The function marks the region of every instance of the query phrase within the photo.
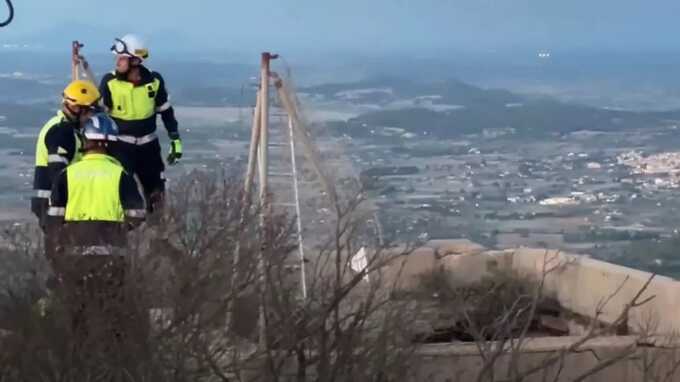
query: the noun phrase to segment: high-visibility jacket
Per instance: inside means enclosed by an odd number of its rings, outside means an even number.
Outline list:
[[[122,137],[121,141],[126,142],[128,137],[139,138],[147,138],[135,144],[143,144],[148,142],[148,138],[154,135],[157,128],[156,121],[156,114],[160,113],[170,139],[179,139],[178,125],[174,115],[174,110],[169,102],[168,95],[163,78],[159,73],[150,71],[142,65],[140,70],[141,82],[133,83],[127,80],[126,75],[114,72],[106,74],[102,79],[100,86],[103,104],[107,107],[111,116],[117,123]]]
[[[138,190],[137,183],[133,177],[126,173],[118,161],[108,155],[88,153],[80,161],[69,166],[58,175],[53,186],[48,213],[51,227],[63,226],[59,234],[67,246],[87,246],[110,245],[119,246],[125,243],[125,222],[138,221],[144,218],[145,212],[144,200]]]
[[[31,209],[42,221],[47,209],[54,179],[68,164],[79,160],[80,155],[81,140],[77,130],[79,122],[70,120],[60,111],[42,127],[36,143],[35,164],[33,187],[35,194],[31,200]]]

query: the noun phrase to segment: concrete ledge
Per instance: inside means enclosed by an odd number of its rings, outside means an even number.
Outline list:
[[[429,240],[424,246],[434,249],[437,255],[441,257],[451,255],[467,255],[478,254],[485,251],[485,247],[466,239],[449,239],[445,240]]]
[[[397,285],[404,289],[413,289],[419,284],[421,275],[436,270],[448,270],[457,282],[468,283],[476,282],[494,270],[507,270],[540,279],[544,270],[552,270],[545,278],[545,294],[557,299],[563,307],[583,316],[592,317],[601,309],[599,320],[606,323],[613,323],[653,274],[646,272],[597,260],[585,255],[573,254],[550,250],[520,247],[514,250],[476,252],[482,247],[467,241],[438,240],[429,242],[427,246],[416,249],[412,254],[399,258],[382,271],[386,281],[393,281],[401,273]],[[640,301],[653,296],[652,300],[642,306],[631,310],[627,319],[629,329],[635,332],[646,331],[651,335],[655,334],[668,335],[680,333],[680,282],[669,277],[655,276],[645,293],[641,294]]]
[[[607,381],[626,382],[651,381],[680,381],[680,371],[676,366],[680,357],[679,348],[655,348],[637,345],[634,337],[624,337],[603,337],[589,341],[577,352],[568,353],[562,360],[548,366],[542,366],[539,371],[523,379],[524,382],[571,381],[591,371],[609,360],[616,360],[613,364],[600,369],[583,380],[588,382]],[[409,381],[449,382],[454,381],[476,381],[482,370],[489,372],[488,366],[480,355],[475,344],[446,344],[444,345],[425,345],[416,352],[414,361],[415,369],[409,377]],[[516,367],[520,373],[545,364],[546,360],[554,359],[558,351],[578,341],[578,337],[550,337],[532,339],[518,356]],[[495,381],[506,380],[513,361],[511,354],[505,353],[496,359],[493,364],[493,373],[487,373],[485,381]]]
[[[430,272],[437,267],[437,260],[434,249],[427,247],[422,247],[416,249],[407,255],[397,257],[387,266],[381,270],[381,277],[383,281],[391,285],[396,282],[396,287],[403,289],[412,289],[419,285],[421,276]],[[400,253],[404,249],[400,249],[395,253]]]
[[[556,297],[563,307],[585,316],[593,317],[601,307],[600,321],[610,323],[614,321],[642,288],[652,274],[647,272],[621,266],[590,258],[586,256],[528,248],[520,248],[512,252],[512,269],[521,273],[540,278],[544,269],[549,269],[555,266],[559,267],[547,276],[545,286],[547,293]],[[677,318],[680,313],[680,282],[668,277],[655,276],[647,289],[640,297],[641,301],[653,296],[652,300],[640,307],[632,309],[627,319],[629,328],[634,331],[649,331],[653,334],[674,334],[680,331],[680,322]]]
[[[564,337],[539,337],[527,339],[522,348],[522,353],[541,353],[558,351],[567,348],[580,340],[583,337],[573,336],[566,336]],[[475,356],[479,355],[479,349],[475,343],[467,343],[459,342],[457,343],[435,344],[424,345],[415,352],[420,356],[450,356],[454,355],[463,356],[467,355],[471,356]],[[591,339],[578,348],[581,350],[616,349],[623,349],[636,345],[637,336],[609,336]]]

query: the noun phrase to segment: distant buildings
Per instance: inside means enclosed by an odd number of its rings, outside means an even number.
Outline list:
[[[576,198],[571,197],[552,197],[540,201],[539,203],[540,205],[549,206],[559,206],[576,205],[580,203],[575,199]]]
[[[631,151],[617,156],[617,164],[624,165],[630,167],[631,175],[646,175],[650,177],[641,183],[644,188],[658,189],[663,188],[678,188],[680,185],[680,152],[669,152],[656,154],[645,156],[641,153],[636,151]]]

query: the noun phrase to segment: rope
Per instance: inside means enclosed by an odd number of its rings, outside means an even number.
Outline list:
[[[0,23],[0,27],[4,27],[10,24],[12,21],[14,17],[14,9],[11,0],[5,0],[6,3],[8,8],[9,12],[8,18],[4,21]]]

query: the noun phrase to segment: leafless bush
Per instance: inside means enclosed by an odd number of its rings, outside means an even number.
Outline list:
[[[370,380],[381,381],[400,380],[413,365],[408,364],[416,346],[411,341],[411,327],[418,310],[412,303],[395,300],[392,293],[397,281],[382,279],[380,270],[404,252],[396,254],[374,247],[368,251],[365,267],[360,269],[352,268],[352,258],[361,247],[359,231],[366,228],[361,223],[367,219],[358,212],[362,200],[358,196],[336,206],[336,218],[331,224],[333,233],[308,268],[306,297],[300,294],[299,284],[294,279],[291,288],[281,288],[277,286],[292,284],[290,276],[281,271],[286,268],[279,266],[269,266],[267,296],[268,301],[267,324],[268,341],[263,365],[267,371],[266,380],[286,380],[286,375],[298,381],[366,381]]]
[[[22,259],[14,264],[25,268],[25,278],[3,278],[9,298],[3,306],[4,335],[0,340],[0,381],[88,381],[92,380],[143,381],[284,380],[292,376],[298,380],[396,380],[407,367],[413,348],[404,329],[410,320],[403,302],[394,301],[377,272],[393,256],[379,248],[370,247],[366,269],[357,271],[352,269],[350,261],[358,248],[356,239],[361,228],[358,197],[338,208],[338,215],[320,253],[309,256],[307,297],[300,295],[298,270],[291,267],[292,241],[291,218],[272,214],[261,224],[258,208],[245,208],[239,180],[197,172],[188,176],[173,189],[160,222],[145,226],[133,233],[126,253],[125,286],[121,295],[107,300],[113,306],[100,306],[94,303],[74,306],[73,299],[59,292],[64,284],[59,284],[50,295],[46,309],[35,301],[45,294],[44,281],[48,276],[40,242],[26,239],[19,230],[7,233],[18,244],[3,250],[2,257],[17,256]],[[258,337],[257,325],[259,306],[264,308],[264,337]],[[37,293],[26,293],[28,278],[35,278]],[[74,325],[74,317],[87,317],[85,326]],[[257,264],[261,253],[265,263]],[[240,255],[236,264],[234,256],[237,250]]]
[[[0,259],[7,264],[2,279],[5,292],[0,308],[3,335],[0,339],[0,381],[160,381],[348,381],[394,381],[406,379],[417,366],[414,324],[421,318],[422,305],[436,293],[438,307],[452,311],[477,349],[483,363],[474,376],[477,381],[523,381],[542,373],[557,382],[569,355],[581,353],[589,341],[612,333],[612,329],[627,323],[629,311],[651,300],[642,297],[652,279],[647,282],[613,322],[603,326],[599,319],[606,306],[623,286],[599,303],[582,337],[533,365],[521,362],[524,347],[530,339],[529,329],[548,300],[544,292],[546,277],[559,268],[547,260],[538,280],[497,272],[475,284],[459,285],[446,273],[433,273],[424,279],[420,294],[398,294],[400,272],[386,278],[383,270],[410,252],[408,248],[396,254],[367,239],[366,216],[361,216],[361,198],[353,197],[336,203],[327,236],[316,253],[306,255],[306,294],[302,294],[299,264],[296,258],[291,218],[270,213],[264,221],[241,193],[240,180],[195,172],[174,187],[161,221],[134,232],[127,252],[123,293],[105,301],[113,302],[117,318],[113,320],[105,306],[84,307],[87,325],[74,325],[74,305],[57,284],[45,309],[35,301],[45,295],[48,266],[42,255],[42,243],[28,227],[7,231]],[[583,380],[620,361],[630,359],[639,349],[631,346],[580,372],[575,380]],[[653,363],[661,355],[641,354],[639,364],[653,380],[668,380],[672,368],[660,373]],[[359,269],[353,259],[360,247],[366,247],[366,261]]]
[[[680,375],[680,345],[677,334],[671,336],[663,337],[649,338],[639,341],[640,347],[636,353],[631,356],[633,367],[640,375],[643,382],[669,382],[677,380]]]
[[[453,271],[442,268],[438,268],[420,276],[419,286],[414,294],[418,299],[434,301],[433,307],[437,317],[443,317],[447,320],[436,320],[435,325],[443,326],[445,332],[421,339],[426,342],[443,340],[448,341],[456,339],[466,341],[473,341],[479,337],[489,340],[519,335],[526,325],[535,326],[538,314],[531,315],[534,291],[539,287],[539,281],[512,271],[503,269],[495,269],[476,282],[460,282]],[[541,295],[536,303],[538,311],[554,314],[559,312],[559,304],[554,300]],[[507,321],[509,317],[513,317],[512,321]]]
[[[656,297],[648,293],[655,275],[650,276],[616,312],[612,312],[612,300],[620,301],[621,294],[630,279],[626,277],[617,288],[601,299],[588,316],[579,316],[560,307],[546,293],[546,279],[559,274],[576,263],[572,257],[546,253],[542,262],[543,266],[534,277],[524,277],[511,272],[495,271],[477,282],[458,283],[455,272],[438,270],[423,276],[420,288],[415,294],[417,298],[434,301],[438,315],[434,317],[440,327],[445,322],[447,332],[435,330],[428,340],[452,341],[452,345],[427,347],[418,353],[418,359],[427,365],[416,380],[505,381],[599,381],[608,368],[617,367],[630,371],[629,380],[652,381],[669,381],[678,379],[680,362],[677,351],[680,347],[676,336],[661,335],[657,332],[660,317],[650,314],[644,325],[630,326],[629,316]],[[571,325],[581,326],[579,333],[559,340],[552,338],[538,339],[552,334],[543,327],[545,315],[556,314],[557,319],[550,322],[567,329],[563,334],[570,334]],[[428,360],[433,354],[440,361],[433,363]],[[605,321],[605,310],[609,313]]]
[[[545,281],[552,273],[561,271],[566,267],[572,265],[571,261],[561,262],[559,254],[553,255],[546,253],[542,262],[543,266],[528,294],[522,294],[516,299],[512,309],[507,309],[489,325],[478,325],[473,316],[466,314],[466,321],[472,330],[478,353],[482,361],[481,367],[473,373],[476,381],[521,381],[534,380],[557,381],[578,381],[593,380],[602,371],[621,362],[631,361],[639,349],[637,345],[651,334],[654,329],[648,328],[632,334],[636,340],[604,356],[597,355],[590,346],[594,341],[614,335],[623,327],[627,327],[630,311],[646,304],[656,296],[643,297],[655,275],[651,275],[623,307],[614,319],[607,322],[602,321],[603,314],[613,299],[619,295],[629,279],[627,278],[614,290],[595,306],[581,335],[569,341],[562,347],[546,353],[538,360],[528,361],[527,357],[531,357],[530,353],[525,353],[527,345],[532,341],[530,329],[540,311],[541,304],[545,299]],[[566,370],[569,358],[582,353],[592,353],[596,361],[577,370]],[[494,334],[489,338],[488,333]]]
[[[0,301],[5,301],[9,298],[16,298],[18,293],[22,295],[28,293],[34,298],[39,298],[42,293],[49,274],[49,266],[44,256],[42,256],[43,246],[39,229],[32,225],[16,225],[5,227],[0,233],[0,281]]]
[[[227,353],[239,345],[240,337],[225,328],[225,308],[231,306],[238,311],[241,325],[248,320],[249,305],[245,304],[255,276],[254,259],[259,247],[255,211],[242,215],[242,201],[238,179],[226,178],[221,181],[200,172],[188,176],[176,187],[159,224],[145,227],[133,234],[130,247],[126,250],[125,285],[121,294],[107,300],[113,307],[104,306],[87,313],[86,334],[77,331],[73,324],[74,300],[59,292],[65,285],[59,284],[50,297],[46,313],[36,302],[37,297],[45,294],[43,280],[47,277],[41,247],[17,230],[6,233],[16,244],[2,251],[4,257],[17,256],[16,267],[23,267],[22,273],[14,272],[2,278],[8,297],[2,309],[6,332],[0,343],[1,376],[6,380],[84,381],[101,379],[138,381],[149,380],[185,381],[208,380],[216,375],[229,372],[228,362],[224,362]],[[235,290],[231,289],[232,261],[236,241],[240,243],[243,261],[239,264],[241,278]],[[26,293],[27,283],[18,274],[34,275],[40,293]],[[112,323],[112,317],[104,314],[113,309],[125,313]],[[245,341],[253,334],[247,330],[241,330]],[[241,303],[229,305],[238,296]],[[85,305],[97,305],[96,300]]]

